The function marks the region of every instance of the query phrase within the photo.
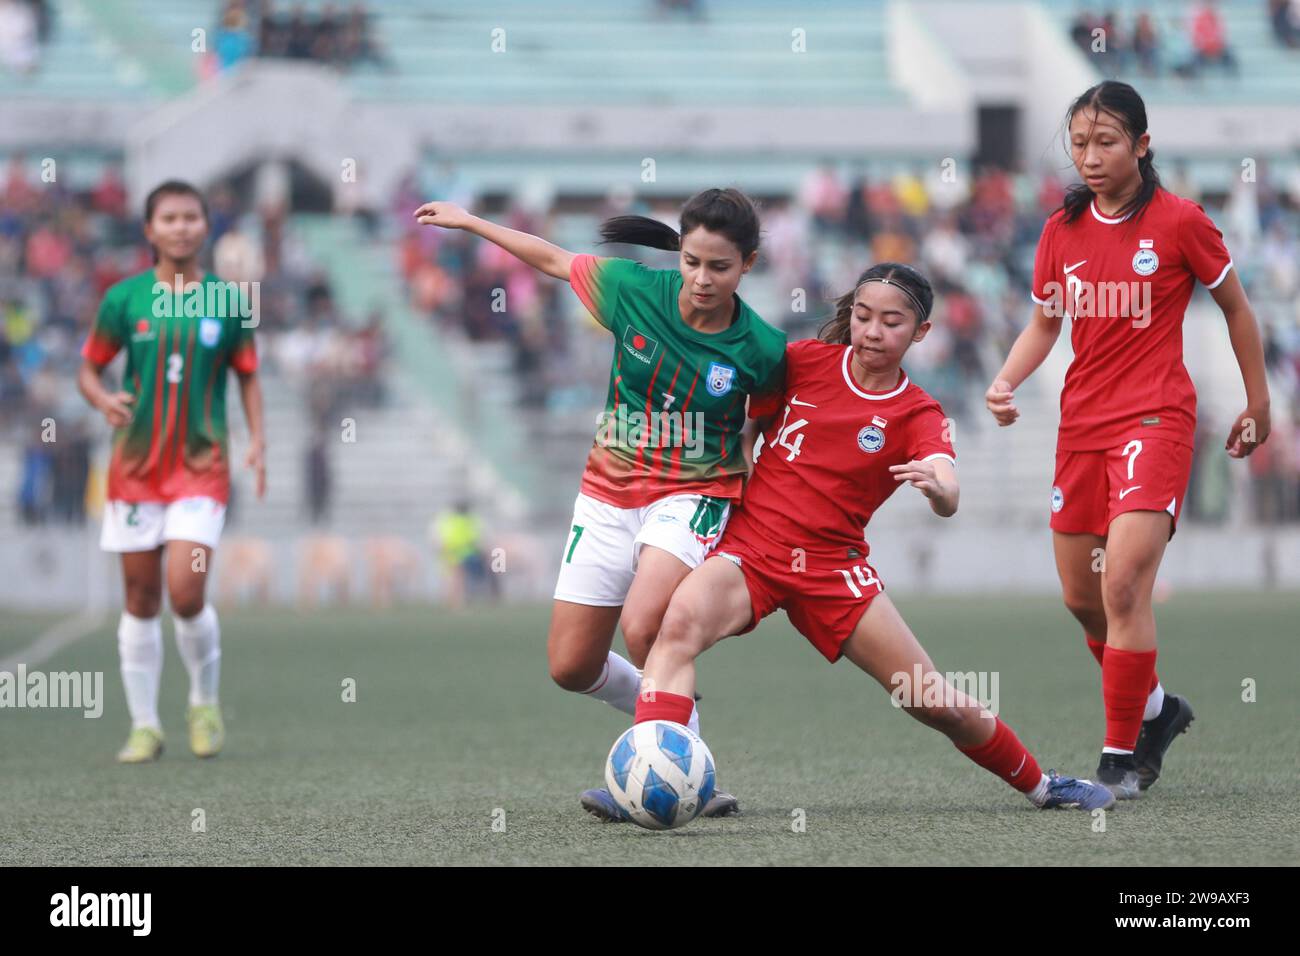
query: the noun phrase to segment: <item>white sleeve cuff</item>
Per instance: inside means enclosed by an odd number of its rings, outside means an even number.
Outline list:
[[[1218,277],[1214,282],[1207,284],[1207,288],[1211,290],[1215,289],[1222,283],[1233,266],[1233,262],[1230,260]]]

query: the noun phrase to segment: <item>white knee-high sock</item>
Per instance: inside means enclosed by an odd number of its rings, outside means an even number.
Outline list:
[[[157,706],[163,655],[161,622],[159,616],[139,618],[123,610],[118,626],[118,642],[121,674],[133,729],[144,727],[160,728]]]
[[[641,674],[630,662],[611,651],[608,656],[599,679],[589,688],[582,692],[595,698],[606,702],[615,708],[629,715],[634,715],[641,682]]]
[[[189,705],[193,706],[204,705],[213,705],[217,704],[221,652],[219,622],[214,608],[206,603],[201,612],[192,618],[187,619],[174,614],[176,644],[190,677]]]
[[[698,705],[692,707],[691,715],[687,724],[688,729],[699,736],[699,716]]]

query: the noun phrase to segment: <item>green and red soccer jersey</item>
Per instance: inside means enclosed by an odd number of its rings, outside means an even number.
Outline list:
[[[225,504],[230,496],[225,391],[228,367],[249,374],[258,367],[253,332],[232,302],[228,284],[210,275],[204,278],[202,296],[197,290],[179,296],[151,270],[118,282],[106,292],[82,354],[94,363],[105,366],[123,348],[127,353],[122,389],[134,395],[132,422],[115,430],[107,484],[108,500],[169,502],[191,496],[208,496]]]
[[[683,281],[679,270],[651,270],[632,260],[579,255],[572,261],[570,279],[572,287],[591,314],[614,335],[615,349],[606,404],[582,479],[581,492],[620,508],[641,507],[669,495],[690,493],[732,499],[740,497],[747,468],[740,443],[748,396],[780,389],[784,366],[786,334],[765,322],[736,295],[737,313],[732,325],[718,333],[706,334],[689,327],[681,318],[678,300]]]

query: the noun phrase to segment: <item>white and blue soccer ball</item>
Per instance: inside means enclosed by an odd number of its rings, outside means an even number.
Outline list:
[[[649,829],[664,830],[683,826],[697,816],[712,797],[715,789],[715,766],[710,750],[700,737],[681,724],[662,719],[636,724],[617,739],[608,756],[605,771],[606,785],[616,801],[638,825]]]

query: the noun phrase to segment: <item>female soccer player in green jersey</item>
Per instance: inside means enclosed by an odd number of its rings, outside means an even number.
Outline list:
[[[643,665],[674,589],[715,547],[749,470],[743,440],[748,396],[780,388],[786,336],[754,313],[735,292],[742,276],[754,266],[759,242],[759,219],[751,200],[735,189],[708,189],[689,199],[680,216],[680,231],[644,216],[609,219],[600,230],[605,241],[644,245],[680,253],[678,269],[654,270],[627,259],[576,255],[539,238],[483,220],[448,202],[428,202],[415,212],[419,223],[468,231],[494,243],[545,274],[566,280],[596,320],[613,334],[614,346],[607,400],[586,465],[562,557],[548,640],[550,674],[559,687],[603,700],[627,714],[634,714]],[[582,806],[604,819],[626,819],[606,790],[584,792]],[[723,792],[705,809],[708,816],[736,812],[736,799]],[[631,662],[611,650],[615,627],[621,624]],[[697,730],[698,713],[689,722]]]
[[[224,742],[224,731],[218,705],[220,642],[217,614],[205,600],[207,569],[222,530],[229,490],[225,389],[228,368],[236,371],[251,440],[246,462],[255,472],[258,497],[265,492],[263,416],[252,327],[256,323],[247,301],[200,267],[198,259],[208,234],[207,210],[202,195],[187,182],[167,181],[152,191],[145,202],[144,232],[155,253],[155,267],[108,288],[84,348],[77,382],[84,397],[114,428],[101,547],[121,554],[126,599],[118,630],[121,671],[133,729],[117,759],[131,764],[157,759],[164,743],[156,706],[162,665],[161,607],[164,544],[166,548],[165,577],[175,625],[176,644],[191,680],[187,718],[191,750],[200,757],[216,756]],[[101,382],[102,369],[124,348],[127,353],[121,390],[111,393]]]

